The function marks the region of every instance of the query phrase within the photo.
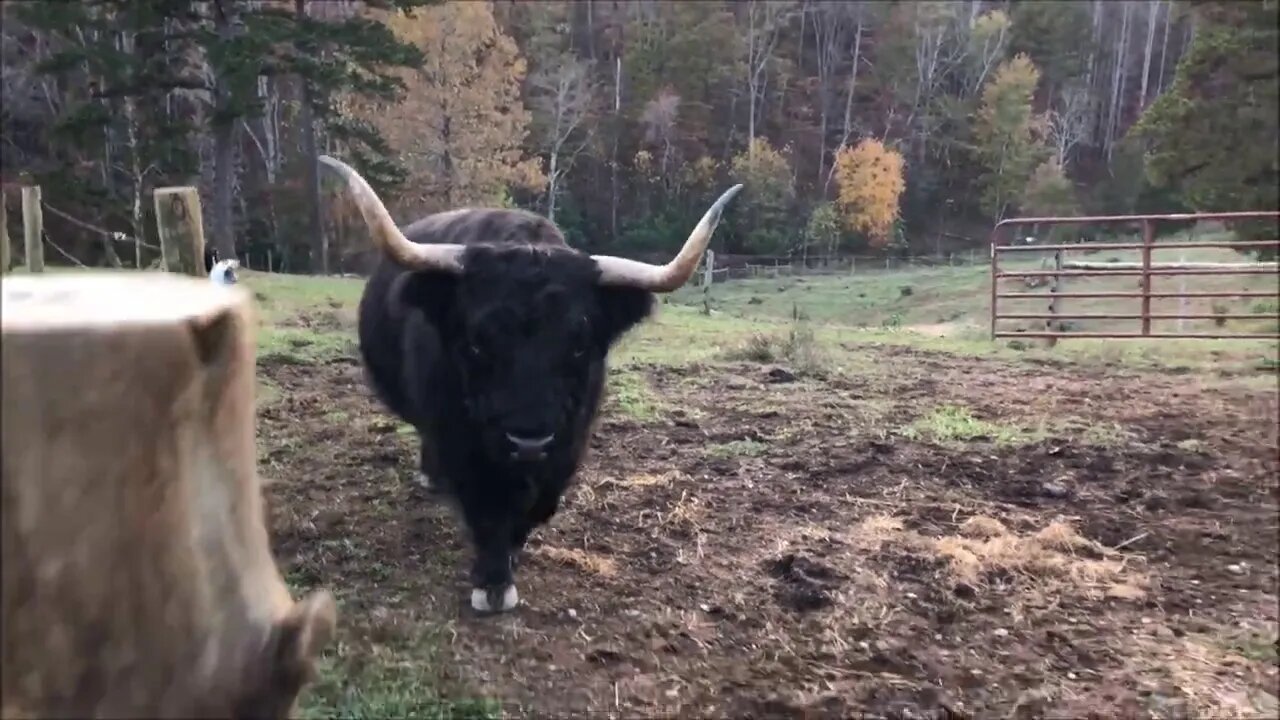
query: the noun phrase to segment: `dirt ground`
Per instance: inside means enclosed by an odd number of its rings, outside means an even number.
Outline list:
[[[344,643],[359,652],[397,646],[425,627],[437,627],[449,657],[433,666],[440,682],[499,699],[510,712],[543,716],[845,717],[861,711],[889,717],[1155,717],[1276,715],[1277,685],[1277,394],[1214,378],[1013,364],[887,347],[872,350],[878,372],[830,379],[795,378],[780,368],[743,363],[688,368],[632,367],[648,383],[657,410],[640,420],[610,401],[585,467],[560,514],[534,536],[517,576],[523,605],[510,616],[478,618],[466,607],[468,551],[451,511],[409,484],[417,446],[369,397],[354,358],[320,366],[263,364],[262,374],[279,388],[278,398],[260,410],[259,436],[278,556],[294,582],[332,587],[343,599]],[[966,406],[982,422],[1039,430],[1012,444],[977,438],[951,443],[896,432],[942,404]]]

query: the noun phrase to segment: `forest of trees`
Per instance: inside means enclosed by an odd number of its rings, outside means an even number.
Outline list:
[[[747,184],[714,241],[716,250],[758,254],[934,253],[979,245],[995,220],[1014,215],[1277,208],[1277,0],[1214,2],[1175,0],[955,0],[950,2],[821,0],[435,2],[428,0],[89,0],[79,2],[3,2],[3,181],[43,186],[49,238],[84,265],[146,266],[156,259],[151,190],[184,183],[201,188],[208,239],[224,255],[273,256],[276,266],[299,273],[361,269],[369,241],[314,160],[322,152],[346,159],[366,174],[402,223],[426,212],[474,204],[521,206],[552,216],[577,248],[643,256],[681,243],[707,203],[733,181]]]

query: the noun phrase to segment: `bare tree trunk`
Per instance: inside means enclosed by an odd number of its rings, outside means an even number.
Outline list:
[[[1145,109],[1147,102],[1147,97],[1156,26],[1161,5],[1161,0],[1157,0],[1148,6],[1148,23],[1142,76],[1140,90],[1140,109]]]
[[[307,215],[307,230],[312,240],[312,252],[313,260],[311,272],[315,273],[318,269],[321,274],[329,275],[328,245],[321,220],[320,205],[320,189],[317,145],[314,118],[314,90],[305,78],[300,78],[302,97],[301,109],[302,139],[305,171]],[[295,12],[300,19],[306,17],[306,0],[295,0]]]
[[[1117,96],[1117,111],[1115,117],[1114,139],[1119,139],[1122,134],[1122,128],[1125,122],[1126,94],[1128,87],[1128,70],[1134,5],[1130,2],[1125,2],[1122,22],[1121,43],[1117,61],[1119,66],[1119,88]]]
[[[259,77],[257,95],[262,99],[264,108],[260,120],[262,132],[261,148],[267,184],[272,185],[276,183],[280,164],[279,121],[279,100],[276,93],[275,84],[265,77]]]
[[[559,174],[558,163],[559,147],[550,152],[548,179],[547,202],[547,214],[548,220],[554,222],[555,217],[557,186],[557,182]]]
[[[755,131],[756,93],[755,76],[753,70],[756,42],[754,0],[750,0],[747,11],[749,27],[748,32],[748,61],[746,65],[748,94],[749,98],[748,138],[748,158],[751,155]]]
[[[800,19],[799,48],[796,56],[799,63],[803,63],[806,34],[807,19],[810,11],[808,5],[810,0],[801,0]],[[817,44],[817,23],[815,23],[815,44]],[[818,12],[822,12],[820,8]]]
[[[596,52],[594,22],[594,4],[592,0],[586,0],[585,8],[587,31],[588,54],[593,62],[596,60]]]
[[[213,232],[213,246],[222,258],[235,257],[233,230],[233,190],[235,167],[235,124],[230,122],[215,123],[213,130],[215,148],[214,153],[213,221],[211,224]]]
[[[134,241],[134,260],[135,268],[142,269],[142,243],[144,235],[144,215],[142,207],[142,198],[144,190],[144,179],[140,164],[137,136],[137,125],[135,101],[131,96],[124,99],[132,181],[132,209],[131,216]]]
[[[847,145],[852,132],[852,125],[854,98],[857,86],[861,47],[864,31],[863,4],[857,3],[854,45],[843,119],[841,140],[833,151],[837,153]],[[834,159],[827,173],[823,188],[824,196],[828,191],[834,176],[835,164]]]
[[[138,138],[137,102],[135,97],[128,95],[122,99],[124,112],[126,139],[129,158],[132,200],[131,205],[131,220],[134,249],[134,268],[143,270],[142,253],[142,245],[145,235],[143,206],[144,178],[145,172],[141,167],[141,159]],[[118,48],[123,54],[130,55],[138,52],[136,36],[132,30],[122,29],[117,38]],[[111,238],[105,239],[109,252],[109,256],[115,256]]]
[[[824,175],[831,100],[831,87],[840,53],[839,52],[843,37],[843,8],[826,6],[819,8],[814,19],[815,45],[815,54],[817,59],[820,119],[819,152],[817,162],[817,182],[821,183]]]
[[[1086,88],[1092,97],[1100,97],[1100,93],[1097,91],[1098,77],[1101,73],[1099,60],[1101,32],[1102,6],[1102,0],[1094,0],[1093,4],[1091,44],[1087,70]],[[1102,103],[1098,101],[1095,105],[1095,110],[1091,114],[1089,126],[1091,140],[1096,140],[1101,123],[1103,114]]]
[[[234,119],[223,118],[213,122],[214,159],[212,211],[211,215],[212,245],[222,258],[235,258],[233,225],[233,191],[235,171],[235,147],[238,124]],[[234,33],[236,4],[233,0],[218,0],[213,3],[212,11],[215,30],[223,42],[228,41]],[[220,108],[227,106],[229,91],[225,79],[215,77],[215,101]]]
[[[1110,105],[1103,139],[1107,158],[1111,159],[1113,151],[1113,144],[1120,122],[1119,118],[1123,92],[1123,82],[1129,25],[1130,7],[1127,0],[1123,0],[1120,4],[1122,9],[1122,20],[1120,30],[1116,40],[1116,49],[1114,59],[1110,97]]]
[[[749,0],[747,9],[749,24],[747,75],[747,84],[749,97],[748,142],[748,158],[752,156],[753,151],[752,147],[756,134],[756,119],[760,109],[768,80],[767,65],[780,35],[777,19],[771,16],[772,11],[768,3],[761,0]],[[763,7],[765,24],[761,32],[757,32],[756,11],[757,6]]]
[[[1157,96],[1161,94],[1165,87],[1165,76],[1166,60],[1169,36],[1173,8],[1171,1],[1166,3],[1166,9],[1162,40],[1156,92]]]
[[[618,215],[620,190],[619,185],[619,160],[618,156],[619,148],[619,137],[622,131],[620,110],[621,106],[621,94],[622,60],[620,50],[615,62],[614,105],[614,113],[615,129],[613,135],[613,141],[611,163],[611,227],[612,237],[615,242],[618,237]]]

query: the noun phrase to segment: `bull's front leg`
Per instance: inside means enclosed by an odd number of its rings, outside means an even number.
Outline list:
[[[473,609],[482,613],[510,611],[518,605],[519,597],[514,581],[513,568],[513,549],[510,542],[511,526],[509,522],[489,520],[471,524],[475,556],[471,572],[472,588],[470,599]]]
[[[438,476],[438,468],[435,461],[434,449],[424,432],[420,430],[418,434],[420,443],[419,468],[415,476],[414,481],[417,485],[430,495],[438,495],[442,493],[441,480]]]
[[[518,566],[525,546],[533,530],[549,521],[559,508],[559,495],[552,493],[544,493],[538,497],[526,515],[513,525],[511,553],[513,567]]]

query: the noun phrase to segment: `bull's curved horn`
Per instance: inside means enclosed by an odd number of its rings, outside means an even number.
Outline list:
[[[362,176],[346,163],[326,155],[319,155],[318,160],[340,174],[346,181],[352,196],[376,243],[385,254],[406,267],[417,270],[441,270],[460,274],[463,270],[461,259],[464,246],[455,244],[421,244],[410,241],[397,226],[384,204]]]
[[[599,255],[592,255],[601,272],[599,283],[605,285],[636,287],[662,293],[674,291],[684,285],[694,273],[726,206],[742,188],[743,184],[737,184],[725,191],[706,212],[674,259],[664,265],[655,265],[619,257]]]

